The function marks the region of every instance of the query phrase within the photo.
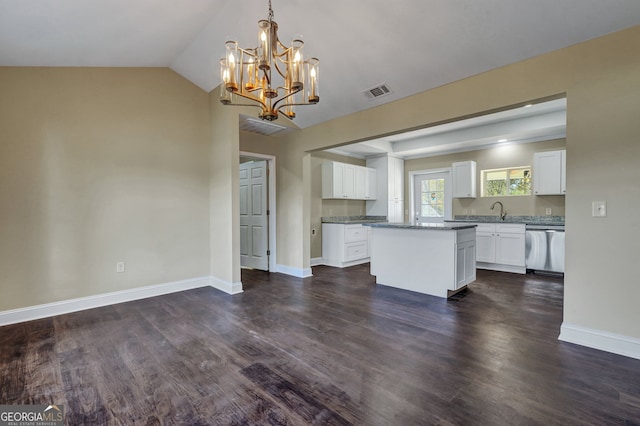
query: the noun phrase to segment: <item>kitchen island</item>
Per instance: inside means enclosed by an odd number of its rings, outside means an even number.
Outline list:
[[[376,283],[379,284],[446,298],[458,292],[476,279],[475,224],[456,224],[450,223],[409,225],[411,224],[380,223],[372,224],[370,264],[371,275],[376,276]]]

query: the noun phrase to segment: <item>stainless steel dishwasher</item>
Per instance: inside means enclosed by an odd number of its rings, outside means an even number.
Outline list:
[[[543,272],[560,273],[564,274],[565,256],[565,239],[564,226],[542,225],[527,225],[525,235],[525,245],[526,267],[529,270]]]

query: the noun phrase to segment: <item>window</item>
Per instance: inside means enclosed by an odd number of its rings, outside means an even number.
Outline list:
[[[421,183],[421,216],[424,218],[443,218],[445,211],[445,182],[443,178],[435,178],[433,179],[424,179]]]
[[[485,170],[481,170],[482,182],[482,197],[511,196],[531,195],[532,191],[531,166],[522,166],[520,167],[515,167],[499,169]]]

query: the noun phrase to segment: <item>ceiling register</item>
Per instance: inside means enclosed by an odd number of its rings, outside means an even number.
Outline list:
[[[319,102],[319,89],[318,85],[319,69],[319,60],[314,57],[304,60],[302,50],[304,43],[301,36],[294,36],[289,47],[285,46],[277,37],[278,24],[273,20],[274,14],[269,0],[268,19],[258,21],[258,47],[246,49],[240,48],[235,40],[225,42],[226,56],[220,60],[221,85],[220,102],[225,105],[252,106],[261,107],[259,118],[270,121],[276,120],[280,113],[291,120],[296,117],[294,106],[315,104]],[[239,97],[253,101],[253,103],[243,103]]]

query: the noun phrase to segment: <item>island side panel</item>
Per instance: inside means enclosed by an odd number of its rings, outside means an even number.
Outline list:
[[[376,283],[446,298],[448,289],[454,288],[455,280],[456,230],[427,230],[417,229],[383,228],[373,227],[372,232],[371,274],[376,276]]]

